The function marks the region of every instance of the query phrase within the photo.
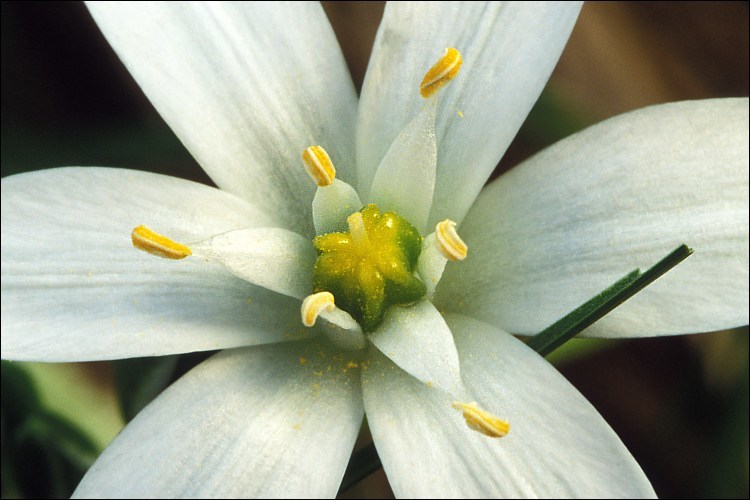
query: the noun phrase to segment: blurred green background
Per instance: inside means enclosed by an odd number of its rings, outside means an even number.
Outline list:
[[[549,358],[603,415],[638,460],[661,498],[748,497],[748,329],[690,336],[626,341],[572,341]],[[72,165],[114,166],[155,171],[212,184],[156,113],[109,48],[82,4],[75,2],[2,2],[2,156],[2,176],[38,169]],[[497,169],[497,175],[560,138],[607,117],[651,104],[689,99],[748,95],[748,2],[609,2],[586,4],[569,43],[541,99]],[[2,496],[7,497],[68,497],[84,471],[124,424],[160,390],[208,355],[190,355],[109,363],[53,364],[2,363]],[[363,78],[371,46],[383,8],[383,2],[324,2],[358,89]],[[381,470],[341,495],[345,497],[384,497],[392,495]]]

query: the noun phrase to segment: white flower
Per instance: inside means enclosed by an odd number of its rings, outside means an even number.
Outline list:
[[[97,23],[161,114],[223,191],[174,178],[140,172],[98,168],[64,168],[15,176],[2,180],[2,358],[19,360],[78,361],[225,349],[180,379],[132,421],[90,470],[76,492],[78,496],[334,496],[365,413],[388,478],[397,496],[651,496],[654,492],[635,461],[595,410],[548,363],[509,334],[534,334],[636,267],[648,267],[684,241],[697,250],[693,257],[586,331],[587,335],[622,337],[710,331],[748,323],[748,99],[729,99],[655,106],[609,120],[549,148],[480,190],[543,87],[576,20],[578,4],[391,4],[386,9],[359,102],[326,18],[318,4],[169,4],[90,4]],[[328,149],[342,179],[358,189],[360,200],[391,203],[415,218],[421,232],[448,217],[456,221],[470,252],[465,262],[449,263],[432,300],[391,309],[365,350],[341,350],[323,338],[343,333],[331,324],[305,328],[300,321],[300,299],[311,290],[314,187],[301,165],[300,152],[317,143]],[[416,89],[426,69],[445,47],[459,47],[464,59],[460,75],[441,93],[434,128],[434,157],[423,156],[431,141],[400,133],[429,113]],[[143,223],[189,245],[201,256],[174,262],[154,258],[130,248],[130,230]],[[471,395],[481,408],[510,421],[511,433],[497,441],[468,428],[452,404],[455,395]],[[388,164],[377,181],[379,165],[394,144],[422,166],[405,172]],[[435,189],[424,189],[433,167]]]

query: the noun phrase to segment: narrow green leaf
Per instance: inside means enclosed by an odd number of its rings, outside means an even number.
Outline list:
[[[604,316],[681,262],[694,251],[683,244],[643,274],[639,269],[633,271],[602,292],[544,330],[530,339],[526,344],[544,357]]]
[[[68,498],[86,471],[90,467],[101,450],[83,429],[56,412],[48,409],[37,393],[37,381],[29,372],[29,363],[12,363],[3,361],[2,366],[2,404],[0,408],[2,427],[2,456],[0,472],[3,498]]]
[[[33,380],[23,368],[24,365],[3,360],[0,366],[0,381],[2,409],[3,426],[15,426],[30,413],[39,410],[41,406],[39,399],[38,392]]]
[[[78,470],[85,472],[93,463],[98,455],[99,450],[93,440],[74,424],[62,417],[52,412],[42,410],[31,414],[17,430],[15,438],[22,442],[33,442],[53,452],[58,457]]]

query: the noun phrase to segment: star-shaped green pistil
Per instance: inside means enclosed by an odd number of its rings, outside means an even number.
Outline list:
[[[349,232],[337,232],[318,236],[312,241],[319,255],[314,268],[313,292],[329,291],[335,298],[336,306],[350,313],[360,324],[365,332],[373,331],[382,321],[387,308],[392,305],[411,303],[425,295],[426,287],[413,273],[421,251],[422,237],[408,221],[394,212],[381,213],[375,204],[371,204],[348,217]]]

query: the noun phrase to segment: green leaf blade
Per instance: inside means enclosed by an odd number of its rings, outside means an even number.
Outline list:
[[[634,270],[611,286],[577,308],[530,339],[526,344],[543,356],[547,355],[582,331],[587,328],[681,262],[693,253],[692,249],[683,244],[645,272],[641,273],[639,269]]]

